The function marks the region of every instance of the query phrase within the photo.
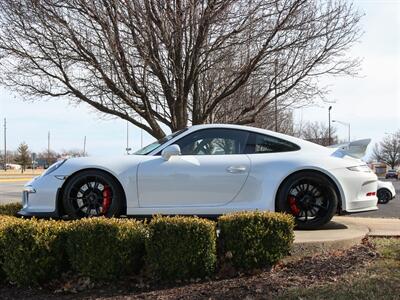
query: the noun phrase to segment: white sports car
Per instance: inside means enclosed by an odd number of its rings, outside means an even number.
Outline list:
[[[316,228],[328,222],[337,211],[359,212],[377,209],[377,177],[362,161],[353,157],[364,153],[369,140],[363,140],[332,149],[289,136],[253,127],[214,124],[194,126],[174,133],[139,150],[135,154],[114,158],[85,157],[59,161],[25,186],[23,194],[23,207],[19,215],[57,217],[67,215],[71,218],[104,215],[108,217],[123,215],[146,216],[157,214],[168,214],[214,216],[233,211],[258,210],[285,211],[294,215],[298,226],[305,229]]]

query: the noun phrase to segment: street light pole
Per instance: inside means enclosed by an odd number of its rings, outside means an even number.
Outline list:
[[[276,58],[274,68],[275,77],[274,80],[274,97],[275,95],[274,104],[274,108],[275,126],[275,132],[278,132],[278,113],[277,96],[277,75],[278,61]]]
[[[351,132],[350,134],[351,130],[350,123],[337,120],[332,120],[332,122],[335,122],[343,125],[348,127],[348,142],[352,141],[351,140]]]
[[[141,129],[141,148],[143,148],[143,130],[141,127],[140,131]],[[141,116],[140,120],[141,124],[143,122],[142,118]]]
[[[127,155],[129,155],[129,151],[132,149],[129,147],[129,123],[127,120],[126,127],[126,149]]]
[[[331,145],[331,117],[330,113],[331,113],[332,106],[329,106],[328,111],[328,144]]]
[[[48,142],[47,157],[47,165],[50,166],[50,131],[48,131]]]

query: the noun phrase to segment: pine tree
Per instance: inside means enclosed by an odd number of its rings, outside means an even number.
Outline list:
[[[23,173],[25,170],[30,161],[30,155],[28,145],[24,142],[22,142],[19,146],[17,150],[18,154],[17,159],[16,157],[16,162],[21,165],[21,172]]]

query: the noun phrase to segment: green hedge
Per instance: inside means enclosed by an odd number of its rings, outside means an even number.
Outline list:
[[[42,220],[38,221],[34,219],[28,220],[14,218],[2,219],[0,239],[0,244],[2,260],[2,268],[7,277],[7,279],[20,285],[27,285],[36,284],[56,278],[59,276],[65,266],[65,254],[64,250],[65,240],[65,234],[68,227],[66,222],[46,221]]]
[[[114,279],[128,273],[132,273],[139,270],[142,265],[143,261],[147,231],[146,226],[142,223],[134,220],[124,219],[89,218],[72,222],[68,236],[67,245],[67,251],[72,269],[81,274],[96,279]]]
[[[12,217],[8,216],[0,215],[0,282],[4,282],[6,279],[6,275],[4,271],[3,272],[4,252],[4,231],[6,227],[11,225],[11,224],[16,222],[20,222],[22,220]]]
[[[98,280],[114,279],[141,270],[143,264],[153,280],[175,281],[202,278],[215,274],[217,255],[216,244],[218,240],[218,253],[222,267],[227,261],[237,269],[246,270],[270,266],[288,254],[294,238],[294,220],[290,215],[267,212],[247,212],[226,215],[219,218],[218,223],[220,231],[217,241],[215,222],[195,217],[154,217],[149,224],[129,219],[88,218],[70,222],[15,218],[10,216],[0,216],[0,281],[6,279],[21,285],[38,284],[58,277],[63,271],[72,270],[79,274]]]
[[[216,262],[216,226],[215,222],[203,219],[192,217],[183,217],[179,216],[173,217],[162,217],[158,216],[153,218],[149,226],[149,238],[146,243],[146,262],[150,273],[153,279],[160,280],[186,280],[192,278],[203,278],[214,273]]]
[[[15,216],[19,210],[20,211],[22,209],[22,205],[19,203],[9,203],[11,204],[6,204],[0,205],[0,215],[2,215]]]
[[[219,245],[220,257],[229,258],[233,266],[238,269],[247,270],[271,266],[288,254],[291,248],[294,238],[294,221],[293,217],[287,214],[270,212],[239,212],[221,216],[218,221],[220,231],[219,240]]]

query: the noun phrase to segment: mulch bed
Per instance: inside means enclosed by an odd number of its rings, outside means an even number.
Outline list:
[[[301,258],[300,260],[284,264],[279,264],[271,270],[261,270],[255,271],[251,274],[236,274],[236,277],[227,279],[218,279],[218,277],[213,280],[195,283],[177,283],[173,285],[164,285],[143,283],[139,277],[133,277],[116,283],[104,284],[95,284],[86,278],[73,278],[68,274],[62,279],[40,288],[19,288],[9,285],[0,285],[0,299],[7,299],[122,299],[232,299],[271,299],[278,295],[284,290],[295,287],[307,287],[311,285],[337,281],[339,277],[347,273],[366,266],[373,260],[377,258],[378,254],[368,240],[364,240],[362,244],[343,251],[337,251],[327,254]]]

